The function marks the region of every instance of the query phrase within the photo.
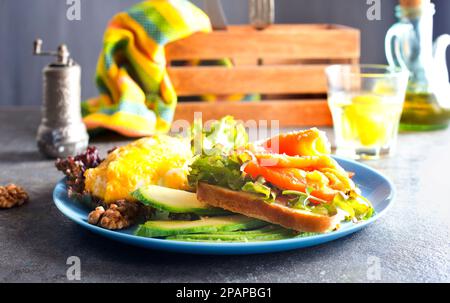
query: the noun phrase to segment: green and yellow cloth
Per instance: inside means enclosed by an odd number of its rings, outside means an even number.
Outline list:
[[[128,11],[120,13],[113,17],[106,30],[104,36],[103,49],[98,60],[96,76],[96,82],[100,92],[99,96],[83,103],[82,109],[85,123],[89,129],[104,128],[116,131],[124,135],[133,137],[151,135],[158,132],[167,132],[170,128],[177,101],[177,96],[167,73],[164,46],[173,41],[184,38],[196,32],[207,32],[211,30],[211,26],[208,16],[201,10],[187,0],[148,0],[131,7]]]

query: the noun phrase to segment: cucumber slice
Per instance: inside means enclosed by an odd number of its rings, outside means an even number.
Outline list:
[[[204,218],[193,221],[149,221],[139,226],[135,233],[137,236],[152,237],[163,237],[183,234],[202,233],[212,233],[224,231],[233,231],[245,229],[252,229],[261,227],[268,224],[266,222],[240,215],[233,215],[231,216],[223,216]]]
[[[154,185],[149,185],[140,188],[133,192],[131,195],[145,205],[153,207],[159,210],[174,213],[193,213],[199,215],[223,215],[231,213],[223,209],[209,206],[197,200],[195,193]]]
[[[275,233],[285,231],[289,231],[289,230],[277,225],[269,225],[256,229],[240,231],[231,231],[217,232],[213,234],[221,235],[225,235],[234,234],[232,235],[241,234],[245,235],[254,234],[262,234]]]
[[[283,232],[265,233],[239,233],[235,234],[231,233],[227,234],[198,234],[178,235],[165,238],[171,240],[195,242],[199,241],[204,242],[243,242],[266,241],[270,241],[284,239],[293,238],[295,235],[295,233],[291,231],[281,231]]]

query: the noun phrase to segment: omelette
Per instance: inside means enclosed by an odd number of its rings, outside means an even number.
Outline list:
[[[95,168],[87,169],[84,174],[85,178],[85,188],[88,193],[103,200],[106,204],[122,199],[132,201],[136,200],[129,194],[143,185],[156,184],[179,189],[187,189],[187,163],[193,157],[190,144],[189,139],[178,138],[165,135],[157,135],[140,139],[118,148],[109,153],[106,158],[100,165]]]

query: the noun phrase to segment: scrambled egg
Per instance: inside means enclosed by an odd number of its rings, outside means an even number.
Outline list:
[[[151,137],[143,138],[124,146],[120,147],[109,153],[106,158],[98,167],[86,170],[85,175],[85,188],[92,195],[104,200],[107,204],[120,199],[135,200],[131,197],[130,193],[144,185],[153,184],[158,184],[174,188],[185,189],[187,186],[187,171],[186,164],[188,160],[192,158],[192,154],[189,142],[187,139],[176,138],[164,135],[159,135]]]

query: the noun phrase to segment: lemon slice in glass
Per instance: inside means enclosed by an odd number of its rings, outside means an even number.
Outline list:
[[[352,98],[352,103],[345,108],[344,113],[345,120],[347,120],[347,127],[351,127],[351,130],[347,130],[347,133],[357,134],[360,142],[364,146],[370,146],[383,143],[386,138],[387,129],[385,108],[381,97],[367,94],[368,95],[360,95]]]

